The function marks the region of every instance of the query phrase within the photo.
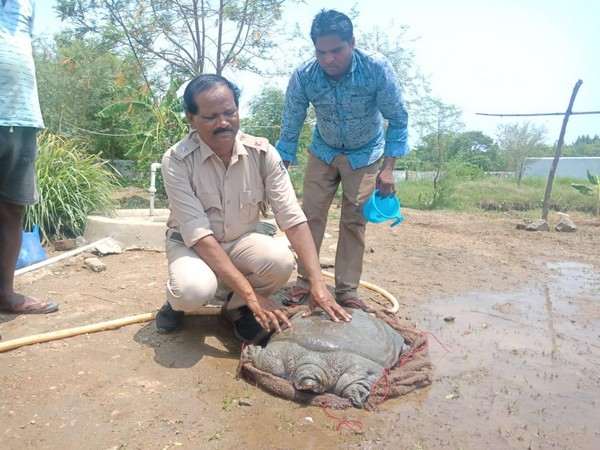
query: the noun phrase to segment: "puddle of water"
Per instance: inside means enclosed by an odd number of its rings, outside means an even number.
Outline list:
[[[501,294],[474,293],[456,298],[435,300],[421,309],[419,326],[431,332],[450,349],[449,354],[430,338],[431,356],[436,369],[436,378],[430,390],[419,396],[418,404],[411,405],[431,424],[423,427],[448,427],[448,443],[455,445],[497,445],[521,448],[544,448],[552,442],[560,448],[600,448],[600,436],[597,425],[600,399],[600,274],[590,265],[568,262],[558,262],[547,265],[554,275],[547,283],[536,283],[519,290]],[[397,407],[404,411],[406,405]]]

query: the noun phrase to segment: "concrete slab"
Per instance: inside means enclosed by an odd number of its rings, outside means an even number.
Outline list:
[[[154,209],[154,215],[150,217],[148,209],[119,209],[112,217],[92,215],[88,216],[84,237],[89,243],[106,237],[110,237],[118,241],[125,250],[134,249],[165,251],[165,243],[166,223],[169,213],[169,209]],[[276,233],[276,238],[286,239],[284,234],[278,228],[274,219],[262,219],[257,225],[257,231],[266,234]]]
[[[88,216],[84,237],[89,243],[105,237],[111,237],[119,242],[124,249],[139,249],[159,251],[164,251],[165,243],[166,222],[169,214],[169,209],[154,209],[154,215],[150,217],[148,209],[122,209],[116,211],[114,217],[92,215]]]

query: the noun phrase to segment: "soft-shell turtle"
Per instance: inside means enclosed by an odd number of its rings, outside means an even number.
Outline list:
[[[348,399],[357,407],[362,407],[367,399],[374,383],[383,375],[384,369],[392,367],[398,360],[400,354],[408,349],[402,336],[383,321],[361,310],[354,310],[351,322],[333,322],[323,313],[315,313],[308,317],[297,315],[291,319],[293,327],[273,336],[265,347],[249,346],[244,351],[244,357],[259,369],[291,381],[297,390],[307,390],[319,393],[330,392]]]

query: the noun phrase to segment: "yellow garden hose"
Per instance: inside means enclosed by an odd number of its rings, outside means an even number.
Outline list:
[[[398,312],[399,308],[399,304],[397,300],[391,293],[384,289],[374,284],[361,280],[360,279],[359,285],[363,287],[378,293],[391,303],[391,307],[387,309],[389,312],[394,313]],[[327,271],[321,270],[321,274],[331,279],[335,279],[335,275]]]
[[[50,332],[32,335],[3,342],[0,342],[0,353],[10,351],[24,346],[52,341],[76,336],[80,335],[116,329],[128,325],[147,322],[154,319],[156,312],[151,312],[137,315],[129,316],[113,320],[100,322],[92,324]],[[392,306],[387,310],[393,313],[399,311],[399,305],[395,297],[386,290],[376,285],[361,280],[359,285],[364,287],[380,294],[388,300]],[[206,315],[214,315],[219,313],[221,307],[206,307]],[[326,271],[322,271],[323,275],[334,280],[334,274]]]
[[[45,333],[32,335],[3,342],[0,342],[0,353],[9,351],[24,346],[40,343],[48,342],[84,334],[110,330],[137,323],[141,323],[150,321],[154,319],[156,312],[151,312],[102,322]]]

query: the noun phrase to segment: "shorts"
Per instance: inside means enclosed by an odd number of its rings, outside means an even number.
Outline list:
[[[37,151],[36,135],[38,129],[27,127],[14,127],[0,126],[0,201],[21,205],[32,205],[38,201],[38,194],[36,185],[35,162]]]

